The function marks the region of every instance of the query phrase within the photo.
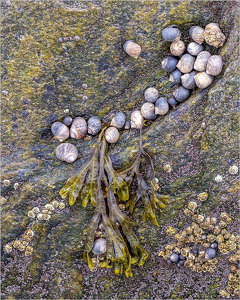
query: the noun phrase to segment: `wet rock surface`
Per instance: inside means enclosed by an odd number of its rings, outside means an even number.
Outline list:
[[[223,70],[210,87],[202,91],[197,90],[188,100],[155,121],[144,129],[144,142],[149,144],[146,148],[153,158],[162,192],[171,196],[171,200],[164,211],[158,217],[160,229],[148,222],[142,225],[141,208],[132,216],[141,225],[135,230],[150,256],[146,264],[141,267],[133,266],[133,279],[113,275],[111,270],[99,270],[91,272],[83,261],[84,241],[83,230],[92,216],[92,208],[83,209],[79,203],[53,215],[49,221],[34,224],[33,255],[28,257],[16,250],[9,254],[2,252],[2,299],[41,299],[146,298],[214,298],[225,285],[229,263],[223,255],[215,272],[199,274],[174,264],[169,266],[166,261],[157,256],[160,246],[171,240],[165,233],[166,227],[173,226],[181,230],[190,222],[182,212],[189,200],[196,199],[199,193],[208,192],[209,198],[199,207],[202,213],[217,217],[224,210],[232,217],[231,231],[237,233],[237,218],[238,214],[237,193],[239,189],[238,174],[233,175],[228,172],[230,166],[238,164],[238,116],[237,112],[238,98],[238,22],[235,2],[170,1],[166,2],[148,1],[141,2],[127,1],[73,1],[4,1],[3,5],[2,136],[2,246],[23,234],[31,222],[26,212],[37,206],[41,207],[61,196],[57,194],[68,178],[77,171],[90,152],[96,140],[70,140],[78,149],[81,158],[71,165],[57,160],[55,150],[59,143],[51,135],[51,123],[62,120],[68,115],[86,117],[97,115],[107,122],[112,113],[123,109],[129,120],[132,109],[139,109],[144,102],[144,92],[148,86],[155,86],[159,91],[160,96],[170,97],[174,87],[168,80],[168,75],[161,67],[161,61],[169,52],[169,43],[162,41],[161,30],[170,24],[177,24],[186,36],[189,28],[194,25],[204,26],[212,21],[218,23],[227,38],[224,46],[219,51],[207,45],[206,50],[223,56],[224,64]],[[122,167],[137,151],[138,130],[131,130],[121,133],[118,144],[108,147],[116,167]],[[121,47],[126,40],[135,40],[143,50],[137,60],[128,56]],[[172,167],[172,172],[165,172],[163,168],[167,163]],[[222,175],[223,182],[215,182],[214,177]]]

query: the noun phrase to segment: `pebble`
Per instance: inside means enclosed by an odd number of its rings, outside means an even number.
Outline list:
[[[207,258],[208,258],[212,259],[216,257],[216,250],[210,247],[211,248],[207,248],[206,253]]]
[[[171,253],[170,260],[171,262],[176,263],[179,261],[179,255],[175,253],[173,253],[172,255]]]
[[[216,242],[215,242],[211,244],[211,248],[216,249],[218,247],[218,243]]]
[[[198,250],[197,249],[193,249],[192,252],[195,256],[196,255],[198,254]]]
[[[72,122],[73,119],[69,116],[66,116],[63,120],[63,124],[67,126],[70,126]]]
[[[185,262],[184,260],[181,260],[178,262],[178,266],[183,266]]]

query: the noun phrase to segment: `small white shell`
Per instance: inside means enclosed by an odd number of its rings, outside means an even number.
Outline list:
[[[214,55],[210,57],[207,63],[206,69],[206,73],[210,75],[216,76],[220,74],[222,70],[223,66],[223,61],[221,56],[219,55]]]
[[[137,44],[131,40],[127,41],[126,41],[123,46],[124,51],[129,55],[134,58],[138,58],[139,54],[140,56],[141,51],[141,47]]]
[[[206,70],[207,63],[209,58],[210,58],[211,54],[207,51],[203,51],[198,54],[194,64],[194,69],[197,71],[202,72]]]
[[[177,67],[182,73],[190,73],[192,70],[194,65],[195,59],[194,57],[189,54],[184,54],[178,62]]]
[[[109,143],[113,143],[117,142],[117,141],[119,138],[119,132],[117,128],[113,127],[110,127],[106,129],[105,134],[106,141]]]
[[[179,56],[183,54],[185,50],[185,46],[184,42],[183,42],[179,40],[178,41],[174,41],[170,46],[170,53],[171,51],[172,55],[177,56]]]
[[[107,250],[107,240],[104,238],[100,238],[96,240],[95,240],[93,248],[93,250],[92,250],[94,254],[98,255],[105,254]]]
[[[69,130],[67,126],[60,122],[54,122],[51,127],[51,130],[56,139],[60,141],[61,142],[65,140],[69,137]]]
[[[140,110],[136,110],[132,112],[131,117],[131,128],[141,129],[140,128],[142,127],[144,120],[144,119],[141,114]]]
[[[198,74],[194,76],[195,82],[197,86],[201,89],[203,89],[210,85],[213,81],[213,76],[206,74],[208,73],[203,72],[199,72]]]
[[[119,129],[123,128],[124,125],[126,120],[126,115],[124,114],[125,113],[119,112],[115,114],[112,120],[110,125]]]
[[[62,143],[64,144],[60,144],[56,149],[56,154],[57,158],[68,163],[73,163],[78,157],[78,153],[77,148],[73,145],[69,143]]]
[[[87,124],[84,118],[80,117],[78,117],[73,120],[70,130],[70,134],[72,138],[76,139],[80,139],[84,137],[87,133]]]
[[[154,120],[156,118],[155,111],[155,107],[153,103],[151,103],[147,102],[143,104],[141,108],[141,114],[143,117],[144,118],[148,120]]]

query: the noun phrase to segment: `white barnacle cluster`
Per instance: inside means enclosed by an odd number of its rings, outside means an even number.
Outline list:
[[[29,229],[27,229],[22,236],[22,237],[11,242],[10,242],[4,246],[6,253],[10,253],[14,250],[13,249],[17,250],[21,252],[24,252],[25,256],[31,256],[34,250],[32,246],[31,245],[32,239],[33,241],[34,234],[33,230]]]
[[[52,201],[53,202],[46,204],[41,210],[39,207],[35,207],[31,210],[28,211],[28,217],[32,219],[36,219],[39,221],[45,220],[46,221],[50,220],[51,217],[53,212],[58,209],[61,210],[65,208],[65,204],[64,202],[60,202],[56,200]]]
[[[57,210],[62,210],[65,208],[65,204],[66,203],[55,200],[47,204],[41,209],[37,206],[28,211],[28,217],[32,219],[36,222],[42,221],[46,221],[50,220],[51,217],[53,212]],[[6,253],[10,253],[15,249],[25,253],[25,256],[31,256],[33,252],[33,248],[30,244],[33,240],[34,235],[34,231],[31,229],[27,229],[22,236],[22,237],[6,244],[4,247]]]

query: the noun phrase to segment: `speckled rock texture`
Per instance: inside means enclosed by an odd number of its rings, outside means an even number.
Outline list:
[[[239,21],[237,1],[86,1],[2,0],[2,180],[2,295],[2,299],[204,299],[215,299],[226,284],[230,266],[226,256],[219,255],[219,263],[215,272],[198,274],[184,267],[170,266],[156,254],[173,238],[166,236],[165,230],[169,225],[181,230],[191,222],[182,212],[189,200],[197,200],[198,193],[207,192],[210,197],[199,207],[202,214],[218,217],[221,212],[228,212],[233,219],[230,231],[238,233],[238,212],[237,193],[239,189],[238,176],[229,174],[228,167],[238,163],[238,141],[239,121],[237,112],[239,80],[238,47],[238,31]],[[82,208],[80,203],[54,214],[50,220],[31,225],[35,232],[33,243],[34,253],[29,257],[18,251],[7,254],[3,249],[4,245],[20,237],[31,224],[26,212],[36,206],[41,207],[55,199],[60,199],[58,192],[70,176],[76,172],[91,150],[96,140],[68,140],[77,146],[81,158],[71,165],[58,160],[54,152],[59,143],[53,138],[50,129],[52,123],[65,117],[67,108],[71,117],[97,115],[108,123],[111,114],[123,108],[128,118],[134,108],[140,108],[144,100],[144,90],[151,85],[157,87],[161,96],[170,96],[174,88],[168,80],[168,74],[161,69],[161,61],[169,52],[169,44],[161,39],[161,30],[171,24],[178,24],[186,42],[189,28],[194,25],[204,26],[217,21],[227,38],[224,46],[218,50],[208,46],[206,50],[223,56],[224,64],[223,70],[210,87],[202,91],[198,90],[186,101],[163,117],[159,117],[144,129],[144,142],[149,144],[146,148],[152,156],[163,193],[169,194],[171,198],[166,210],[157,216],[162,227],[158,228],[149,222],[141,223],[141,208],[132,216],[139,224],[136,230],[141,242],[151,255],[142,267],[133,266],[133,279],[114,275],[111,269],[102,269],[92,273],[83,261],[84,241],[83,230],[93,214],[93,207]],[[115,167],[122,167],[137,152],[138,130],[122,132],[118,143],[109,147]],[[143,49],[138,59],[130,58],[121,47],[126,40],[135,40]],[[164,164],[171,164],[172,173],[163,172]],[[218,174],[224,178],[221,184],[213,180]],[[4,180],[10,180],[10,186],[3,185]]]

